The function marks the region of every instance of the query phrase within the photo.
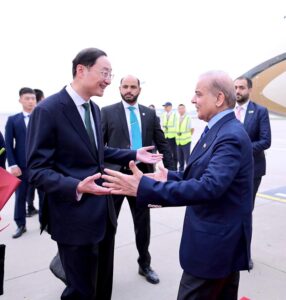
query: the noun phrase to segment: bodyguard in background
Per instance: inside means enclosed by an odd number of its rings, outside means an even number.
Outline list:
[[[235,113],[238,120],[243,124],[245,129],[248,134],[252,144],[253,155],[254,159],[254,168],[253,191],[253,207],[254,209],[255,198],[263,176],[266,174],[266,162],[264,150],[268,149],[271,145],[271,130],[269,116],[267,108],[263,106],[257,104],[250,100],[250,95],[252,87],[252,80],[244,76],[240,76],[242,77],[237,78],[234,83],[236,92],[236,100]]]
[[[106,146],[110,147],[135,150],[144,146],[155,145],[158,151],[163,154],[163,162],[166,168],[173,169],[172,157],[166,140],[160,126],[160,122],[154,110],[138,104],[137,100],[141,91],[140,83],[139,79],[131,75],[129,75],[121,79],[119,90],[122,98],[122,101],[109,106],[103,107],[101,111],[102,117],[103,138]],[[149,252],[150,236],[150,212],[149,208],[138,208],[136,205],[136,200],[132,197],[127,196],[133,220],[136,238],[136,245],[139,255],[138,261],[139,267],[139,274],[144,275],[147,281],[154,284],[159,283],[159,278],[155,272],[151,267],[151,256]],[[113,196],[117,218],[118,218],[125,195],[119,195]],[[154,166],[140,163],[138,166],[143,173],[147,173],[154,172]],[[131,174],[129,168],[123,167],[116,165],[109,166],[109,167],[127,174]]]
[[[28,186],[29,188],[26,159],[26,134],[27,128],[31,114],[36,105],[36,99],[34,90],[28,87],[20,88],[19,95],[19,101],[22,106],[23,110],[21,113],[8,117],[5,129],[5,138],[8,164],[11,174],[17,177],[22,181],[15,193],[15,202],[14,219],[17,225],[17,229],[12,238],[19,238],[22,234],[26,232],[26,204],[28,193]]]

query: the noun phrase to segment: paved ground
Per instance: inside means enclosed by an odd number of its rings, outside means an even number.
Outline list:
[[[120,215],[115,254],[115,266],[113,300],[175,300],[181,273],[178,258],[178,250],[180,239],[184,212],[184,208],[152,209],[152,236],[151,243],[152,265],[160,276],[161,281],[160,285],[152,285],[146,282],[144,278],[137,274],[137,254],[134,242],[133,226],[128,206],[125,204]],[[49,263],[56,251],[55,244],[46,233],[40,236],[37,217],[27,218],[27,225],[28,231],[20,238],[15,240],[10,237],[16,229],[13,220],[13,211],[14,199],[12,198],[1,213],[2,219],[1,224],[12,223],[1,234],[1,243],[6,244],[5,280],[3,300],[54,300],[59,299],[64,285],[52,275],[48,268]],[[285,256],[286,236],[286,203],[261,198],[257,198],[254,214],[254,227],[252,248],[254,264],[254,270],[250,273],[242,271],[239,298],[245,296],[253,300],[286,300],[286,260]],[[265,191],[285,186],[286,151],[286,141],[285,137],[286,119],[272,119],[273,139],[272,147],[267,153],[268,175],[264,177],[260,190],[261,195]],[[194,122],[198,136],[204,125],[195,120]],[[0,127],[3,131],[3,119]]]

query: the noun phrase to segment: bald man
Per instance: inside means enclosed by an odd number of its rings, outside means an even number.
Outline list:
[[[137,101],[141,91],[140,80],[134,76],[128,75],[121,79],[119,90],[122,98],[121,102],[102,108],[101,112],[102,116],[103,138],[106,146],[111,147],[136,150],[138,147],[145,146],[155,145],[159,152],[163,154],[163,162],[165,167],[169,169],[173,168],[172,156],[169,150],[168,145],[160,126],[160,122],[155,111],[147,107],[138,104]],[[148,207],[138,208],[136,205],[136,198],[127,196],[133,219],[136,238],[136,244],[139,254],[138,262],[139,266],[139,274],[145,277],[148,282],[155,284],[159,283],[158,275],[151,269],[151,256],[149,252],[150,236],[150,212]],[[123,201],[125,197],[124,195],[113,196],[117,218],[118,218]],[[143,173],[147,173],[154,172],[154,165],[138,164],[138,166]],[[108,166],[115,170],[119,170],[126,174],[130,174],[130,169],[116,165]]]
[[[240,270],[249,270],[251,231],[253,163],[251,142],[243,126],[236,118],[233,111],[236,101],[234,86],[231,78],[222,71],[212,71],[200,76],[197,84],[192,102],[196,107],[199,119],[208,122],[203,134],[191,153],[185,172],[175,172],[162,169],[158,173],[144,174],[131,162],[129,166],[134,175],[126,175],[106,169],[103,178],[109,181],[103,185],[112,189],[113,194],[123,193],[132,196],[136,196],[138,207],[157,206],[187,206],[184,223],[180,249],[180,262],[183,269],[183,273],[178,294],[178,300],[217,300],[221,299],[236,300],[238,291]]]

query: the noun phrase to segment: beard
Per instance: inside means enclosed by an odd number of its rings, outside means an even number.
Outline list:
[[[136,103],[139,96],[139,94],[135,95],[129,94],[124,94],[126,95],[121,94],[122,99],[129,104],[133,104]],[[130,97],[131,96],[133,97]]]
[[[247,102],[249,98],[249,94],[242,95],[240,94],[236,94],[236,97],[237,103],[242,104],[246,103]]]

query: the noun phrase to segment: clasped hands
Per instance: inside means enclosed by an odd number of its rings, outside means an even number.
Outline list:
[[[88,193],[96,195],[119,194],[134,196],[136,196],[138,188],[139,183],[143,174],[136,166],[135,162],[131,161],[129,164],[129,167],[133,174],[131,175],[122,174],[122,173],[108,169],[103,170],[107,173],[103,175],[100,173],[94,174],[96,175],[89,176],[80,182],[77,187],[77,192],[81,194],[84,193]],[[159,163],[162,159],[162,154],[158,154],[147,152],[150,150],[154,149],[154,146],[150,146],[148,147],[144,147],[137,150],[136,159],[142,162],[150,164]],[[165,176],[167,180],[167,169],[161,168],[159,173],[155,173],[145,174],[144,175],[159,181]],[[94,181],[99,179],[102,178],[108,182],[103,182],[103,186],[97,185]]]

